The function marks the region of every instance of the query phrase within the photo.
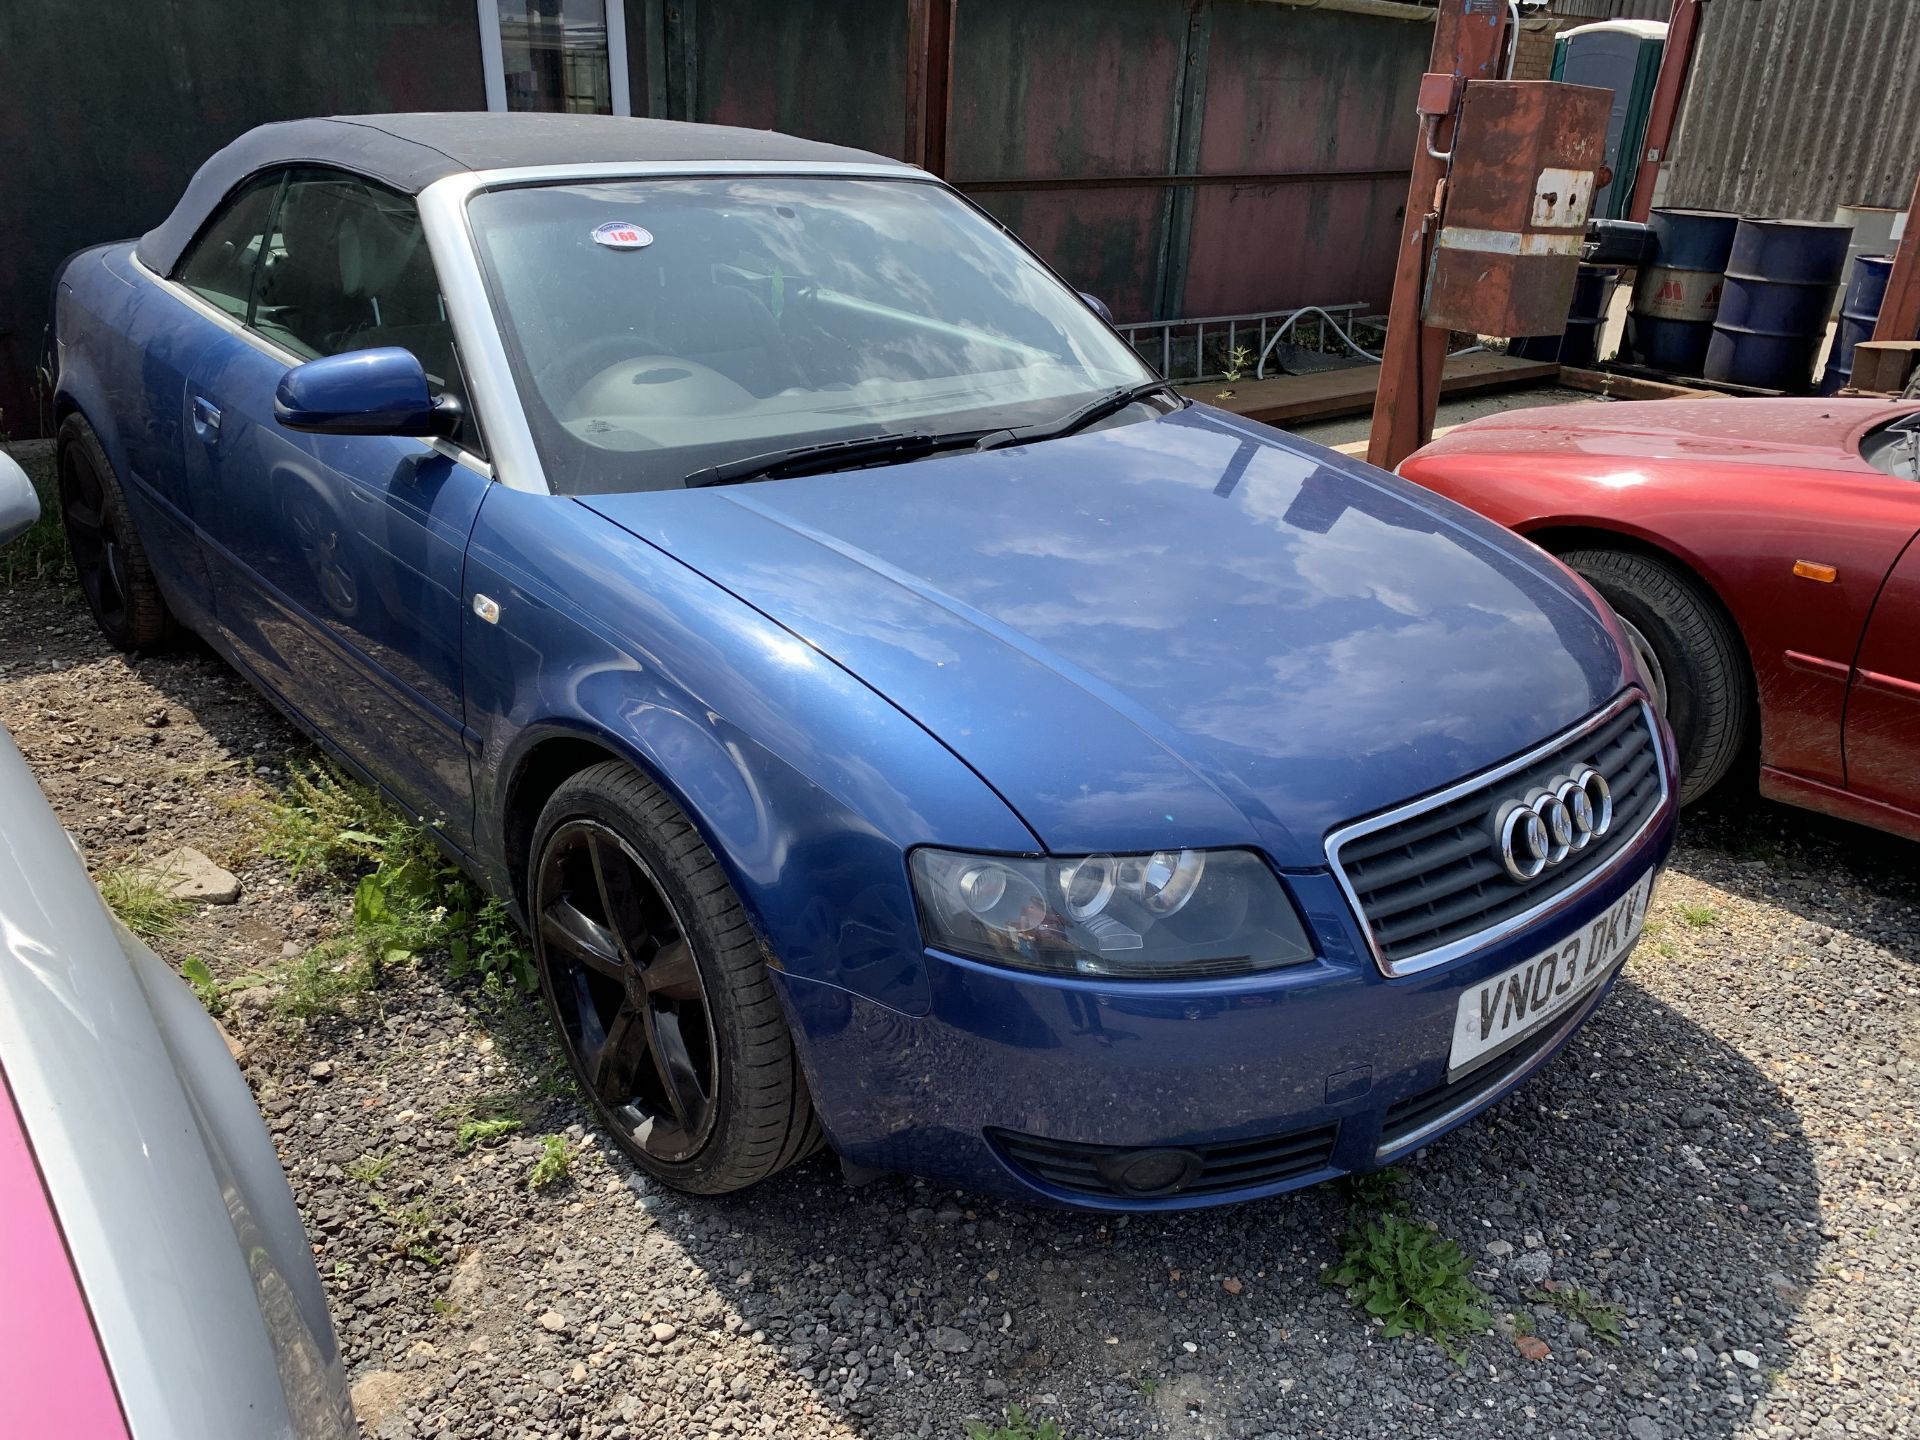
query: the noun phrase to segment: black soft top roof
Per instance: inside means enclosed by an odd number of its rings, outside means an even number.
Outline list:
[[[266,124],[245,132],[202,164],[168,219],[140,239],[136,250],[143,264],[162,274],[170,273],[190,240],[233,188],[257,172],[292,163],[308,162],[344,168],[413,195],[446,175],[479,170],[579,163],[631,164],[664,161],[869,163],[900,164],[880,155],[761,130],[612,116],[481,112],[444,112],[314,118]]]

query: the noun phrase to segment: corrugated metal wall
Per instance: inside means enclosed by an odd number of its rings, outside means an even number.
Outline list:
[[[1911,195],[1920,156],[1920,0],[1715,0],[1704,8],[1700,39],[1675,145],[1667,203],[1786,218],[1825,220],[1840,204],[1904,208]]]
[[[1671,13],[1671,0],[1553,0],[1548,10],[1551,15],[1594,20],[1621,18],[1667,20]],[[1841,4],[1851,0],[1840,0]]]

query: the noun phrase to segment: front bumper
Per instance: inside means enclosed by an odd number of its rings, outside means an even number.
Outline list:
[[[1324,871],[1284,877],[1324,952],[1314,963],[1270,975],[1188,984],[1120,984],[1016,973],[934,951],[927,955],[932,1001],[927,1014],[913,1017],[828,984],[778,973],[823,1126],[836,1151],[860,1166],[919,1174],[971,1189],[1077,1208],[1137,1211],[1176,1210],[1254,1199],[1390,1163],[1453,1128],[1509,1092],[1546,1063],[1603,1001],[1611,980],[1512,1051],[1448,1086],[1446,1072],[1456,1007],[1463,991],[1582,929],[1666,859],[1673,843],[1676,809],[1669,798],[1659,819],[1589,887],[1542,922],[1446,965],[1396,979],[1381,974],[1333,877]],[[1090,1193],[1062,1182],[1101,1162],[1087,1147],[1181,1147],[1205,1160],[1202,1182],[1172,1195],[1148,1197]]]

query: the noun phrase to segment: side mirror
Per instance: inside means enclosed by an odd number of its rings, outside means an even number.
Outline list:
[[[1113,316],[1108,306],[1099,298],[1086,292],[1079,292],[1079,298],[1106,323],[1110,325],[1114,323]]]
[[[286,428],[314,433],[429,437],[449,435],[461,419],[458,403],[444,395],[436,397],[418,359],[405,348],[386,347],[345,353],[304,363],[289,370],[276,388],[275,419]]]
[[[41,512],[37,491],[22,468],[6,454],[0,452],[0,546],[4,546],[27,532],[38,522]]]

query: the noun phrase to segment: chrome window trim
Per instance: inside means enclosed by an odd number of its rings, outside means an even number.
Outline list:
[[[152,270],[135,253],[128,256],[131,265],[159,288],[269,358],[291,368],[307,363],[310,358],[277,343],[185,286]],[[444,438],[415,438],[425,447],[463,465],[490,480],[496,479],[494,467],[489,460]]]
[[[494,169],[457,173],[430,184],[416,198],[463,364],[468,390],[493,454],[495,474],[505,485],[532,493],[553,493],[533,440],[478,259],[467,210],[468,200],[481,191],[509,186],[672,177],[729,176],[791,176],[887,179],[942,184],[928,173],[900,163],[666,161],[615,166],[603,162]]]
[[[1658,722],[1646,697],[1636,688],[1630,688],[1601,710],[1516,757],[1438,791],[1329,832],[1324,846],[1329,867],[1381,972],[1390,978],[1403,978],[1437,967],[1496,943],[1574,903],[1629,860],[1671,800],[1671,778]],[[1483,931],[1401,960],[1389,961],[1382,953],[1357,894],[1340,863],[1338,854],[1345,844],[1443,805],[1476,789],[1493,785],[1506,776],[1519,772],[1599,728],[1636,704],[1640,706],[1653,739],[1660,790],[1660,800],[1609,860],[1568,889]]]

